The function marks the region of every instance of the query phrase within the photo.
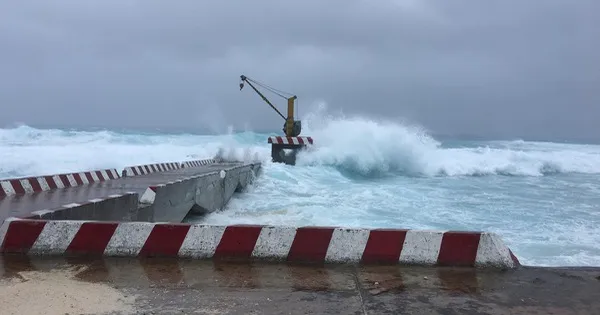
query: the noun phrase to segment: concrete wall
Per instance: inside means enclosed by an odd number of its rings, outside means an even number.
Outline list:
[[[259,162],[240,166],[234,166],[218,171],[185,178],[176,181],[149,187],[140,198],[141,205],[139,218],[151,222],[181,222],[190,212],[194,214],[206,214],[223,208],[235,192],[243,191],[252,181],[261,167]]]
[[[236,260],[249,261],[257,260],[308,263],[369,264],[447,266],[502,268],[516,268],[521,264],[499,237],[493,233],[473,232],[401,230],[373,230],[352,228],[255,226],[251,225],[217,226],[194,224],[161,224],[141,222],[98,222],[13,220],[4,223],[0,228],[0,250],[4,253],[24,253],[30,255],[76,255],[91,254],[109,256],[148,257],[156,256],[201,259]]]
[[[113,195],[102,198],[94,199],[80,203],[72,203],[66,204],[54,209],[43,210],[34,212],[25,218],[30,219],[53,220],[89,220],[112,221],[135,221],[137,218],[138,198],[138,194],[134,193],[125,193],[127,194]]]

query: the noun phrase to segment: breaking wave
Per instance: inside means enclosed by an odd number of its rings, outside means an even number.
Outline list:
[[[308,116],[305,134],[313,136],[316,144],[312,150],[298,156],[298,164],[308,166],[331,166],[349,175],[367,177],[378,177],[394,175],[417,176],[475,176],[496,175],[519,176],[539,176],[563,173],[581,173],[596,174],[600,173],[600,146],[518,141],[493,141],[483,142],[457,141],[449,146],[431,137],[424,129],[417,126],[365,119],[360,117],[327,117],[322,114]]]

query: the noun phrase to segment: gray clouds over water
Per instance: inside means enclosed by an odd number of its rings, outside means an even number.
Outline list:
[[[600,50],[600,2],[591,0],[565,1],[554,0],[540,1],[391,0],[315,1],[154,1],[41,1],[5,1],[0,4],[0,125],[22,122],[30,124],[143,128],[218,128],[230,123],[241,129],[246,123],[255,129],[280,129],[282,122],[251,90],[238,91],[239,74],[243,74],[299,95],[301,110],[306,112],[310,104],[323,100],[332,109],[341,109],[348,114],[363,114],[374,117],[406,118],[419,123],[438,133],[511,137],[578,138],[600,138]],[[274,98],[283,110],[284,101]]]

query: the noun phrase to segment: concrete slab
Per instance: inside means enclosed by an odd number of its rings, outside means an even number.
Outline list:
[[[101,198],[115,194],[124,194],[130,192],[134,192],[141,195],[149,186],[157,185],[187,177],[210,173],[242,165],[241,163],[219,163],[217,164],[205,165],[198,167],[177,169],[172,171],[152,173],[147,175],[139,176],[127,177],[84,185],[31,193],[23,195],[11,195],[0,198],[0,222],[11,216],[19,217],[25,216],[35,211],[52,209],[57,208],[70,203],[78,203],[97,198]]]
[[[600,314],[600,268],[528,268],[506,271],[442,267],[434,268],[398,266],[342,267],[318,267],[283,264],[240,264],[162,259],[83,259],[79,260],[47,259],[35,259],[25,256],[4,256],[0,263],[0,294],[4,311],[8,314],[32,314],[96,313],[125,314],[405,314]],[[26,303],[21,297],[30,299],[36,288],[53,288],[35,296],[35,303]],[[95,302],[100,297],[104,299],[100,302]]]

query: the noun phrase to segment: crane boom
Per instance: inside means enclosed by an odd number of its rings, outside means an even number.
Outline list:
[[[272,108],[285,120],[283,131],[287,137],[297,137],[301,132],[301,120],[294,120],[294,109],[295,103],[294,103],[298,96],[292,94],[280,91],[277,90],[261,83],[251,79],[244,75],[241,75],[240,90],[244,88],[244,82],[251,86],[254,91]],[[287,99],[287,117],[282,114],[252,83],[252,82],[276,94],[281,97]],[[283,95],[283,93],[291,95],[289,98]]]

